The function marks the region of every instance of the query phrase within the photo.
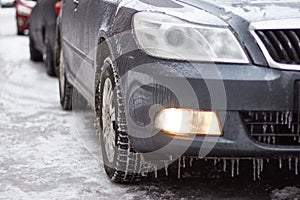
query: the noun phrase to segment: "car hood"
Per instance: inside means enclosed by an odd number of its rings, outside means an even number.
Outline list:
[[[292,18],[300,18],[300,0],[200,0],[179,0],[182,2],[189,4],[198,8],[206,10],[219,17],[226,21],[231,18],[237,17],[241,18],[249,23],[254,22],[283,19]]]
[[[28,7],[32,8],[35,7],[35,6],[37,2],[36,1],[26,0],[21,2]]]

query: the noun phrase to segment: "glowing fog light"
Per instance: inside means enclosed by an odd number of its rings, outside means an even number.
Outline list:
[[[218,136],[222,135],[220,124],[217,116],[215,112],[200,111],[196,110],[184,109],[179,109],[171,108],[169,109],[164,109],[158,113],[155,119],[155,128],[164,132],[172,134],[190,135],[191,134],[207,135]]]

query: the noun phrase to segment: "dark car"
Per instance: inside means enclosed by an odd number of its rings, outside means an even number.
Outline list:
[[[36,0],[16,0],[15,4],[16,10],[16,14],[17,30],[17,34],[20,35],[28,34],[28,20],[31,14],[31,12],[33,8],[36,4]]]
[[[149,165],[156,170],[162,162],[167,165],[174,160],[179,159],[179,167],[183,162],[181,158],[203,158],[223,161],[224,170],[231,160],[232,171],[239,164],[239,160],[252,158],[256,176],[262,172],[264,159],[279,159],[282,167],[282,160],[287,159],[290,167],[297,174],[299,169],[300,141],[300,22],[299,1],[275,1],[237,0],[233,1],[213,0],[138,0],[122,1],[64,0],[58,27],[57,42],[58,46],[56,54],[60,55],[59,68],[60,101],[63,109],[67,110],[74,109],[74,91],[78,92],[94,107],[97,130],[100,138],[105,169],[109,177],[116,182],[128,182],[135,181],[149,169]]]
[[[54,46],[55,42],[56,26],[56,20],[60,9],[60,5],[61,1],[59,0],[39,0],[36,5],[33,9],[29,21],[29,35],[30,45],[29,43],[30,51],[30,56],[31,60],[36,61],[44,61],[46,66],[47,72],[51,77],[56,75],[53,62]]]
[[[15,0],[0,0],[0,4],[2,8],[7,7],[13,7],[15,2]]]

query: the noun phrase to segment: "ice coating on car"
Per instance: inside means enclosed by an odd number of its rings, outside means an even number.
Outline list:
[[[123,0],[118,7],[116,14],[118,13],[121,7],[130,8],[134,9],[135,7],[140,6],[144,11],[151,12],[158,12],[177,17],[184,20],[195,23],[211,25],[218,26],[227,26],[227,24],[219,18],[211,14],[204,10],[198,9],[194,7],[174,0],[170,1],[175,5],[179,5],[174,7],[176,8],[170,7],[165,7],[160,5],[164,2],[157,3],[153,2],[151,4],[146,2],[140,1],[137,2],[133,1]]]
[[[219,9],[224,9],[226,14],[222,15],[221,17],[226,20],[230,15],[231,13],[235,15],[239,16],[245,19],[250,22],[256,22],[266,20],[270,20],[290,18],[300,17],[299,9],[300,2],[296,0],[289,1],[281,0],[239,0],[235,1],[229,0],[230,1],[212,0],[205,0],[203,1],[218,7]],[[191,0],[187,0],[187,2],[196,2]]]

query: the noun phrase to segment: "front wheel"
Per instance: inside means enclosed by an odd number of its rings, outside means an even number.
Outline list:
[[[44,63],[46,67],[47,74],[50,76],[56,76],[54,65],[53,58],[53,49],[52,49],[48,39],[46,37],[45,42],[45,48],[43,56]]]
[[[129,141],[128,134],[119,128],[120,118],[125,118],[120,114],[125,112],[121,102],[121,96],[116,96],[121,94],[120,89],[116,85],[118,77],[113,72],[111,62],[105,62],[98,87],[99,97],[99,106],[98,119],[100,119],[100,126],[103,131],[99,133],[101,143],[104,166],[106,172],[108,176],[113,182],[120,183],[127,183],[139,181],[143,170],[143,163],[140,154],[135,151]],[[121,119],[123,122],[127,120]]]
[[[63,50],[60,50],[60,54],[59,75],[59,86],[60,100],[61,106],[63,109],[64,110],[71,110],[72,108],[73,87],[69,82],[66,77],[66,72],[65,65],[63,57]]]
[[[24,35],[24,32],[20,30],[17,30],[17,35],[22,36]]]
[[[30,58],[31,60],[36,62],[44,60],[43,59],[42,55],[35,47],[34,42],[32,38],[30,36],[29,38],[29,42],[30,54]]]

